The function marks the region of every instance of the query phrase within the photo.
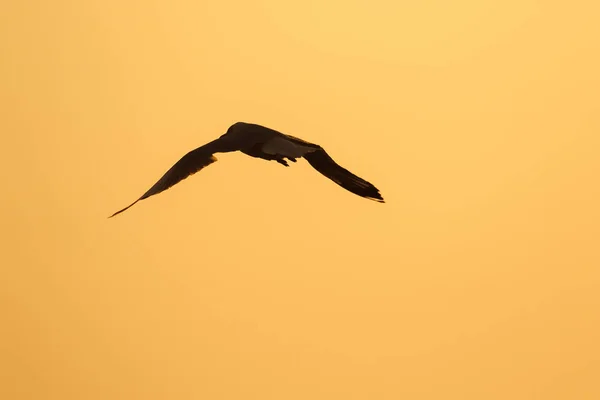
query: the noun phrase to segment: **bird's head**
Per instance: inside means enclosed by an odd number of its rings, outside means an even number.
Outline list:
[[[230,126],[225,134],[225,135],[230,134],[234,134],[243,131],[244,129],[248,124],[243,122],[236,122]]]
[[[223,139],[234,140],[245,136],[248,130],[248,125],[250,124],[243,122],[236,122],[228,128],[228,130],[221,136]]]

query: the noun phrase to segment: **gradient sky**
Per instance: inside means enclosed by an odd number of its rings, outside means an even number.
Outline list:
[[[0,323],[0,399],[513,399],[600,399],[600,157],[600,7],[596,1],[473,0],[383,1],[98,1],[29,1],[4,3],[0,16],[0,84],[2,151]],[[218,136],[237,120],[262,124],[322,145],[341,164],[381,188],[386,205],[356,197],[320,175],[303,160],[289,168],[237,154],[219,155],[219,161],[191,178],[112,219],[106,217],[137,198],[186,152]]]

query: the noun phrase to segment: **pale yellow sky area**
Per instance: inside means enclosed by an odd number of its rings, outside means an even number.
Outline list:
[[[0,399],[340,399],[583,400],[600,398],[600,156],[600,5],[593,1],[265,1],[58,1],[9,1],[0,12],[0,83],[2,158],[0,316]],[[218,155],[219,161],[165,192],[144,201],[112,220],[106,217],[142,195],[182,154],[221,135],[234,121],[262,124],[322,145],[338,163],[378,186],[386,200],[384,205],[354,196],[319,174],[302,160],[288,168],[237,153]]]

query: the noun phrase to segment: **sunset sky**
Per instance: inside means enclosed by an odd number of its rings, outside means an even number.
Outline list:
[[[0,11],[1,193],[0,312],[0,398],[9,400],[204,399],[519,400],[600,399],[600,5],[595,1],[511,0],[341,1],[53,0],[8,1]],[[221,135],[236,121],[255,122],[322,145],[337,162],[379,187],[387,203],[381,204],[355,196],[318,173],[303,159],[289,168],[236,153],[217,155],[219,161],[167,191],[142,202],[111,220],[106,217],[139,197],[183,154]]]

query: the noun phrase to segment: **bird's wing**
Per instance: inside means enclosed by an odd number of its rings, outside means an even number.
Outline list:
[[[234,148],[229,148],[227,143],[219,139],[215,140],[187,153],[166,172],[149,190],[138,199],[128,206],[114,213],[110,218],[128,209],[139,201],[164,191],[181,181],[194,174],[209,165],[217,161],[217,159],[213,154],[217,152],[225,152],[238,150]]]
[[[359,196],[379,202],[384,203],[384,200],[379,191],[373,184],[355,175],[346,169],[337,164],[327,153],[322,147],[291,136],[287,135],[289,139],[296,142],[301,145],[314,148],[314,151],[306,152],[303,156],[309,164],[323,175],[330,179],[340,186],[353,193]]]

